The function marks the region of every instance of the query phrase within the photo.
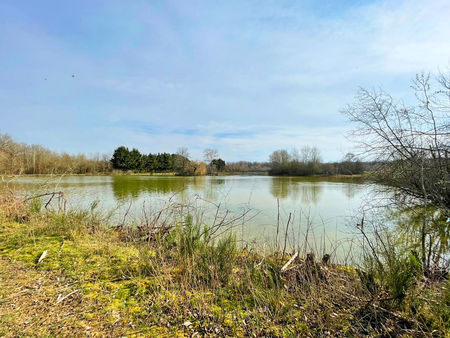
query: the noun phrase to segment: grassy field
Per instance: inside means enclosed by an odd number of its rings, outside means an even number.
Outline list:
[[[179,224],[156,224],[112,228],[105,217],[95,209],[62,211],[44,210],[37,199],[28,203],[5,197],[0,204],[0,336],[58,336],[62,335],[159,336],[275,336],[396,336],[448,336],[450,311],[450,289],[448,281],[418,281],[400,304],[391,302],[390,289],[362,271],[317,260],[312,256],[294,258],[287,267],[282,268],[292,257],[276,252],[264,256],[246,249],[238,249],[233,234],[213,240],[208,230],[197,226],[188,214]]]

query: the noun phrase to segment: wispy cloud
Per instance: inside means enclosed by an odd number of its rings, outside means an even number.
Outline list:
[[[320,147],[326,160],[338,159],[353,146],[343,136],[349,126],[338,110],[353,98],[358,86],[372,87],[382,85],[393,94],[408,98],[409,82],[416,71],[434,71],[449,65],[450,2],[442,0],[425,2],[416,0],[389,1],[333,2],[300,1],[254,2],[231,1],[211,3],[201,1],[135,2],[125,5],[115,1],[64,3],[43,0],[38,7],[15,1],[7,0],[0,3],[0,71],[1,131],[12,133],[18,140],[40,143],[55,149],[76,152],[110,151],[120,144],[142,148],[146,151],[175,151],[178,146],[188,146],[194,156],[200,157],[204,147],[217,147],[225,159],[265,160],[273,149],[315,144]]]

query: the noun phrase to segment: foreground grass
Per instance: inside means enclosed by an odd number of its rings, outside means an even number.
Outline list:
[[[0,336],[10,337],[27,336],[60,336],[66,334],[72,336],[93,335],[97,334],[120,335],[133,329],[124,322],[117,325],[111,325],[114,320],[113,315],[99,310],[101,302],[89,300],[79,290],[79,283],[66,277],[55,271],[37,269],[22,262],[0,257]]]
[[[389,305],[389,294],[383,288],[375,296],[362,273],[347,267],[316,263],[311,260],[296,259],[284,272],[281,268],[289,258],[275,253],[265,257],[247,250],[238,250],[232,235],[212,243],[205,231],[196,226],[189,217],[172,229],[162,231],[143,227],[112,229],[94,210],[61,212],[40,210],[39,206],[22,204],[16,201],[14,205],[4,203],[0,208],[0,336],[34,335],[39,336],[63,335],[194,336],[321,336],[326,335],[359,336],[364,335],[445,336],[449,328],[449,311],[450,299],[449,284],[444,281],[434,282],[419,294],[411,294],[402,307]],[[414,312],[410,306],[414,302]]]

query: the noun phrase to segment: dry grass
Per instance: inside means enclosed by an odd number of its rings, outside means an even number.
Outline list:
[[[27,336],[98,336],[102,335],[119,336],[131,330],[132,326],[119,321],[115,322],[117,318],[112,314],[99,311],[102,306],[101,302],[85,298],[80,290],[78,282],[68,279],[63,275],[53,271],[38,270],[21,262],[13,261],[4,257],[0,257],[0,336],[10,337]]]
[[[163,229],[155,223],[140,226],[132,231],[125,227],[113,229],[94,210],[40,211],[37,204],[21,205],[15,200],[3,201],[0,211],[0,334],[12,336],[22,335],[53,336],[68,335],[203,336],[350,336],[379,335],[422,336],[445,335],[447,324],[431,305],[417,315],[399,308],[387,308],[383,299],[389,296],[384,289],[374,295],[363,273],[345,266],[317,263],[313,256],[298,257],[285,269],[281,269],[290,257],[277,252],[264,256],[252,251],[236,249],[233,237],[226,237],[220,241],[210,242],[208,229],[201,229],[187,216],[169,229],[165,217]],[[446,289],[441,282],[420,304],[439,303]],[[48,254],[41,262],[37,263],[44,251]]]

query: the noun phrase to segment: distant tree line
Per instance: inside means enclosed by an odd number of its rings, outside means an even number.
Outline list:
[[[355,175],[364,173],[364,171],[370,171],[374,170],[374,164],[370,162],[362,162],[355,154],[351,153],[347,153],[344,157],[340,162],[326,163],[321,163],[321,174],[326,175]]]
[[[295,149],[290,152],[286,150],[282,149],[275,151],[270,155],[269,162],[269,174],[274,175],[310,176],[313,175],[335,175],[339,174],[344,175],[349,175],[360,174],[364,172],[364,165],[353,153],[348,153],[341,162],[329,163],[322,163],[320,152],[317,147],[305,146],[299,151]]]
[[[216,175],[222,172],[236,173],[243,172],[255,173],[260,172],[268,172],[273,175],[313,175],[358,174],[363,172],[367,164],[362,162],[352,154],[348,153],[340,163],[321,163],[320,153],[316,147],[305,147],[298,151],[277,150],[271,154],[269,162],[255,162],[243,161],[227,163],[219,157],[217,150],[213,149],[204,149],[204,162],[191,160],[187,148],[179,148],[177,152],[172,154],[168,153],[144,154],[137,149],[129,149],[123,146],[117,148],[111,157],[105,154],[96,154],[88,156],[83,154],[73,155],[65,153],[57,153],[39,145],[32,145],[16,142],[8,134],[0,134],[0,174],[85,174],[108,173],[113,169],[117,170],[147,173],[175,173],[179,175]]]
[[[39,145],[31,145],[14,141],[9,134],[0,134],[0,174],[61,174],[65,173],[80,174],[90,174],[110,172],[111,168],[108,158],[110,156],[103,154],[96,154],[88,156],[82,154],[74,155],[70,155],[66,153],[57,153]]]
[[[130,151],[127,147],[121,146],[115,150],[111,159],[111,164],[113,168],[117,170],[150,173],[159,173],[168,172],[175,173],[179,175],[196,176],[212,174],[225,170],[225,161],[219,158],[215,158],[218,151],[209,149],[205,150],[205,159],[208,160],[209,164],[199,161],[194,161],[190,160],[190,156],[187,148],[179,148],[177,153],[171,154],[167,153],[147,154],[143,154],[138,150],[134,148]]]
[[[228,162],[225,167],[225,171],[233,173],[246,172],[261,173],[265,173],[269,171],[270,169],[270,164],[266,162],[258,162],[242,161],[239,161],[235,162]]]

